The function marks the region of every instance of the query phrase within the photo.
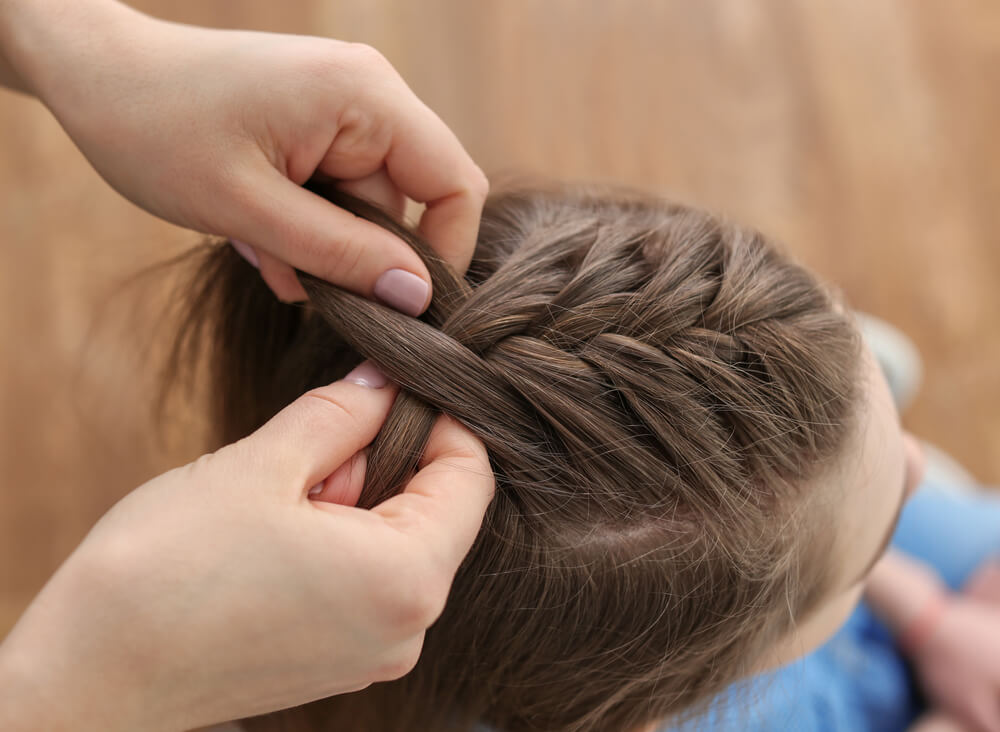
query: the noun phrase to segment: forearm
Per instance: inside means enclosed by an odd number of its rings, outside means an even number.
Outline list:
[[[137,664],[119,660],[103,650],[97,639],[102,637],[101,615],[103,602],[101,581],[96,572],[81,570],[79,561],[74,568],[72,557],[42,590],[0,646],[0,729],[11,732],[32,732],[43,729],[55,732],[114,732],[135,729],[153,729],[145,715],[152,705],[142,692],[147,678]],[[118,628],[123,640],[127,638],[127,628]]]
[[[15,650],[0,646],[0,728],[7,732],[34,732],[45,729],[54,732],[114,732],[149,727],[132,725],[123,713],[126,691],[118,694],[96,670],[93,674],[87,673],[86,664],[77,665],[78,658],[71,664],[63,664],[64,660],[33,652],[45,650],[26,647]]]
[[[869,606],[889,627],[895,635],[908,626],[927,604],[948,590],[933,569],[896,551],[890,551],[873,569],[865,587],[865,598]]]
[[[0,727],[11,732],[26,732],[42,729],[58,731],[71,729],[73,712],[60,700],[56,703],[44,693],[41,678],[32,668],[32,662],[22,654],[21,650],[10,648],[6,643],[0,647]]]

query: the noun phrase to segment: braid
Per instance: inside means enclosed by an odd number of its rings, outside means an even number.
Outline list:
[[[454,273],[425,242],[400,225],[390,227],[419,253],[431,274],[435,296],[427,313],[417,321],[303,273],[299,274],[316,309],[354,350],[378,364],[403,390],[373,448],[360,506],[371,507],[401,489],[416,467],[437,413],[457,418],[487,444],[501,485],[527,485],[547,495],[573,496],[589,483],[606,484],[601,497],[602,510],[627,509],[631,498],[647,505],[672,482],[705,486],[750,486],[750,476],[798,480],[821,456],[822,433],[838,431],[850,392],[837,384],[807,383],[811,375],[798,372],[795,349],[808,350],[809,339],[774,332],[775,322],[792,321],[785,329],[808,327],[801,318],[812,317],[817,331],[842,329],[841,319],[829,311],[829,298],[800,268],[778,257],[761,238],[689,209],[675,209],[674,216],[652,228],[642,216],[633,228],[601,226],[599,216],[536,223],[513,253],[474,287]],[[322,191],[330,200],[381,222],[378,210],[332,189]],[[801,397],[801,388],[826,389],[820,399],[831,407],[828,414],[805,414]],[[704,510],[713,510],[733,496],[700,494]],[[743,499],[774,499],[761,491],[748,491]],[[634,493],[618,506],[624,484]],[[794,452],[784,448],[788,438],[797,443]],[[760,290],[761,298],[747,297],[747,290]],[[617,205],[636,207],[630,199]]]

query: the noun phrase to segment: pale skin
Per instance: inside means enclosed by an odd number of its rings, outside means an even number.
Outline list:
[[[436,426],[419,472],[400,495],[367,512],[355,508],[345,491],[360,463],[358,455],[380,429],[397,391],[376,369],[364,368],[352,377],[305,394],[250,437],[141,485],[105,515],[47,584],[0,646],[0,728],[7,730],[183,730],[298,704],[398,677],[414,667],[425,631],[440,613],[456,570],[473,542],[493,493],[493,477],[484,448],[469,432],[443,417]],[[441,120],[416,98],[386,60],[371,48],[324,39],[195,28],[151,19],[111,0],[0,0],[0,83],[41,99],[104,178],[131,201],[176,224],[243,241],[275,294],[288,301],[305,297],[293,266],[415,315],[431,300],[427,271],[409,246],[299,188],[315,172],[398,209],[406,196],[427,205],[418,226],[438,252],[462,272],[470,261],[487,186],[485,178]],[[403,273],[401,291],[378,287],[385,272]]]

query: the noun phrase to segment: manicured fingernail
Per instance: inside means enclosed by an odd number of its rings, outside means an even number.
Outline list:
[[[343,380],[355,384],[370,388],[382,388],[387,384],[388,380],[384,373],[380,370],[371,361],[365,360],[345,376]]]
[[[374,295],[384,303],[408,315],[417,316],[423,311],[429,292],[429,285],[422,279],[413,273],[400,269],[390,269],[382,274],[375,283]]]
[[[256,254],[250,246],[241,241],[231,239],[230,242],[234,249],[253,266],[259,269],[259,260]]]

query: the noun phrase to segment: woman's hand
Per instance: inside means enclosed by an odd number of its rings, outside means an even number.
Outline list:
[[[475,538],[493,490],[493,475],[483,445],[456,423],[442,417],[434,429],[419,472],[401,494],[368,511],[345,505],[356,501],[364,472],[363,448],[373,439],[389,411],[396,389],[378,372],[364,365],[352,377],[303,396],[246,439],[154,479],[131,493],[107,513],[41,592],[0,649],[0,726],[4,729],[180,730],[283,708],[401,676],[416,664],[425,631],[442,611],[453,576]]]
[[[0,13],[0,62],[17,73],[0,75],[42,98],[98,172],[124,196],[156,215],[183,226],[240,241],[270,287],[284,300],[306,299],[293,266],[414,315],[421,312],[430,301],[429,274],[416,254],[392,235],[299,188],[316,172],[345,182],[375,179],[382,188],[426,204],[419,228],[439,253],[461,272],[470,262],[488,182],[444,123],[418,99],[384,57],[370,47],[321,38],[198,28],[156,20],[110,0],[1,0]]]

